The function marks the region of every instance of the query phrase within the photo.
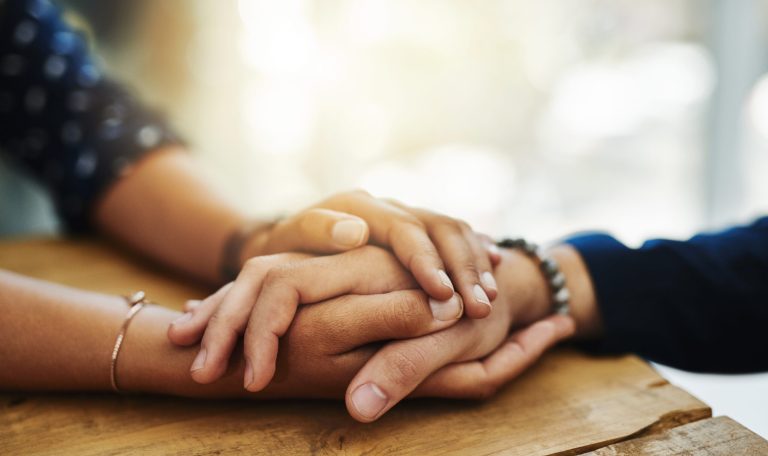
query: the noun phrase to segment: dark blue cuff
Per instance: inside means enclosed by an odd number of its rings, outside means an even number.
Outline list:
[[[687,317],[678,313],[686,307],[666,306],[664,300],[658,299],[681,285],[675,279],[679,272],[674,261],[670,261],[670,252],[663,248],[653,248],[631,249],[607,234],[597,233],[572,236],[565,241],[580,253],[589,271],[594,288],[603,323],[603,336],[598,340],[586,342],[582,346],[592,351],[609,354],[632,352],[658,360],[656,341],[673,339],[669,351],[671,356],[683,355],[689,343],[684,338],[677,338],[665,322],[678,321]],[[696,311],[695,306],[689,306],[691,313]]]
[[[577,249],[585,262],[592,280],[603,324],[603,336],[598,340],[585,343],[584,348],[603,353],[632,352],[651,360],[688,370],[716,372],[753,372],[768,369],[768,344],[764,335],[768,312],[768,219],[763,219],[750,226],[733,228],[724,232],[699,235],[687,241],[651,240],[636,249],[629,248],[610,236],[603,234],[576,235],[564,241]]]

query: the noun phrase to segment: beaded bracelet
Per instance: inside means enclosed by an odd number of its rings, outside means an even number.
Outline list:
[[[529,242],[521,238],[506,238],[497,242],[497,246],[504,248],[518,249],[537,262],[549,286],[552,303],[553,312],[562,315],[568,315],[570,308],[570,294],[566,284],[566,279],[564,274],[560,270],[558,263],[552,258],[545,255],[538,245]]]

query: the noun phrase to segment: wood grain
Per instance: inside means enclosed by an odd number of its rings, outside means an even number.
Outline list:
[[[686,392],[666,382],[649,365],[635,357],[595,358],[570,350],[560,350],[547,355],[540,363],[487,402],[436,400],[415,400],[402,403],[376,424],[362,425],[348,417],[341,401],[205,401],[166,397],[93,395],[0,394],[0,454],[171,454],[186,455],[234,453],[265,454],[494,454],[525,455],[578,454],[635,436],[656,432],[711,416],[710,408]],[[141,288],[162,304],[178,307],[186,298],[204,296],[206,289],[185,284],[137,259],[128,257],[105,244],[94,241],[46,240],[0,242],[0,267],[14,271],[75,286],[114,293]]]
[[[665,456],[692,456],[696,455],[719,456],[763,456],[768,455],[768,442],[753,432],[727,417],[718,417],[691,423],[656,434],[619,443],[588,453],[582,456],[628,456],[632,455]]]
[[[205,297],[211,290],[204,285],[186,281],[146,260],[132,255],[105,242],[84,239],[63,241],[58,239],[45,238],[8,241],[0,241],[0,268],[20,273],[29,276],[81,288],[113,294],[124,295],[139,289],[145,290],[153,300],[173,308],[180,309],[186,299]]]

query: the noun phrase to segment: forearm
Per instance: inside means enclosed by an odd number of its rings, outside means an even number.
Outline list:
[[[149,154],[124,178],[117,181],[105,194],[95,208],[95,224],[108,235],[150,257],[176,269],[212,283],[221,282],[219,272],[224,244],[229,235],[246,223],[246,216],[213,191],[188,155],[177,149],[168,149]]]
[[[190,375],[189,370],[195,356],[199,350],[199,346],[179,347],[170,343],[167,336],[168,325],[181,315],[177,312],[160,306],[149,306],[141,311],[132,322],[124,345],[120,353],[117,372],[120,388],[125,391],[172,395],[178,396],[223,398],[236,397],[259,397],[244,390],[242,382],[244,368],[241,349],[237,349],[230,362],[230,366],[226,374],[216,382],[205,385],[194,382]]]
[[[123,298],[79,290],[0,271],[0,358],[4,367],[0,371],[0,389],[7,390],[110,391],[110,357],[120,326],[124,320],[128,309]],[[239,362],[222,380],[211,385],[200,385],[192,381],[189,375],[189,367],[196,352],[196,347],[182,348],[173,346],[166,338],[167,325],[180,313],[158,306],[148,306],[139,312],[129,326],[117,365],[118,386],[127,391],[193,396],[233,397],[243,395]]]
[[[0,270],[0,356],[4,367],[0,371],[0,389],[54,390],[104,390],[109,388],[109,350],[126,310],[119,298],[84,292],[76,292],[69,288],[56,286]]]

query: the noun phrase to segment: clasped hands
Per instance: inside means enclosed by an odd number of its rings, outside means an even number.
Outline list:
[[[244,388],[256,397],[344,397],[350,416],[364,423],[376,420],[405,397],[424,396],[460,398],[486,398],[523,371],[549,347],[574,333],[573,320],[563,316],[547,316],[547,294],[536,266],[520,253],[496,250],[488,237],[474,233],[465,222],[373,197],[363,192],[342,193],[256,234],[244,255],[247,259],[238,278],[204,300],[187,302],[184,315],[169,326],[169,340],[178,345],[201,345],[190,370],[193,380],[207,384],[242,371]]]

